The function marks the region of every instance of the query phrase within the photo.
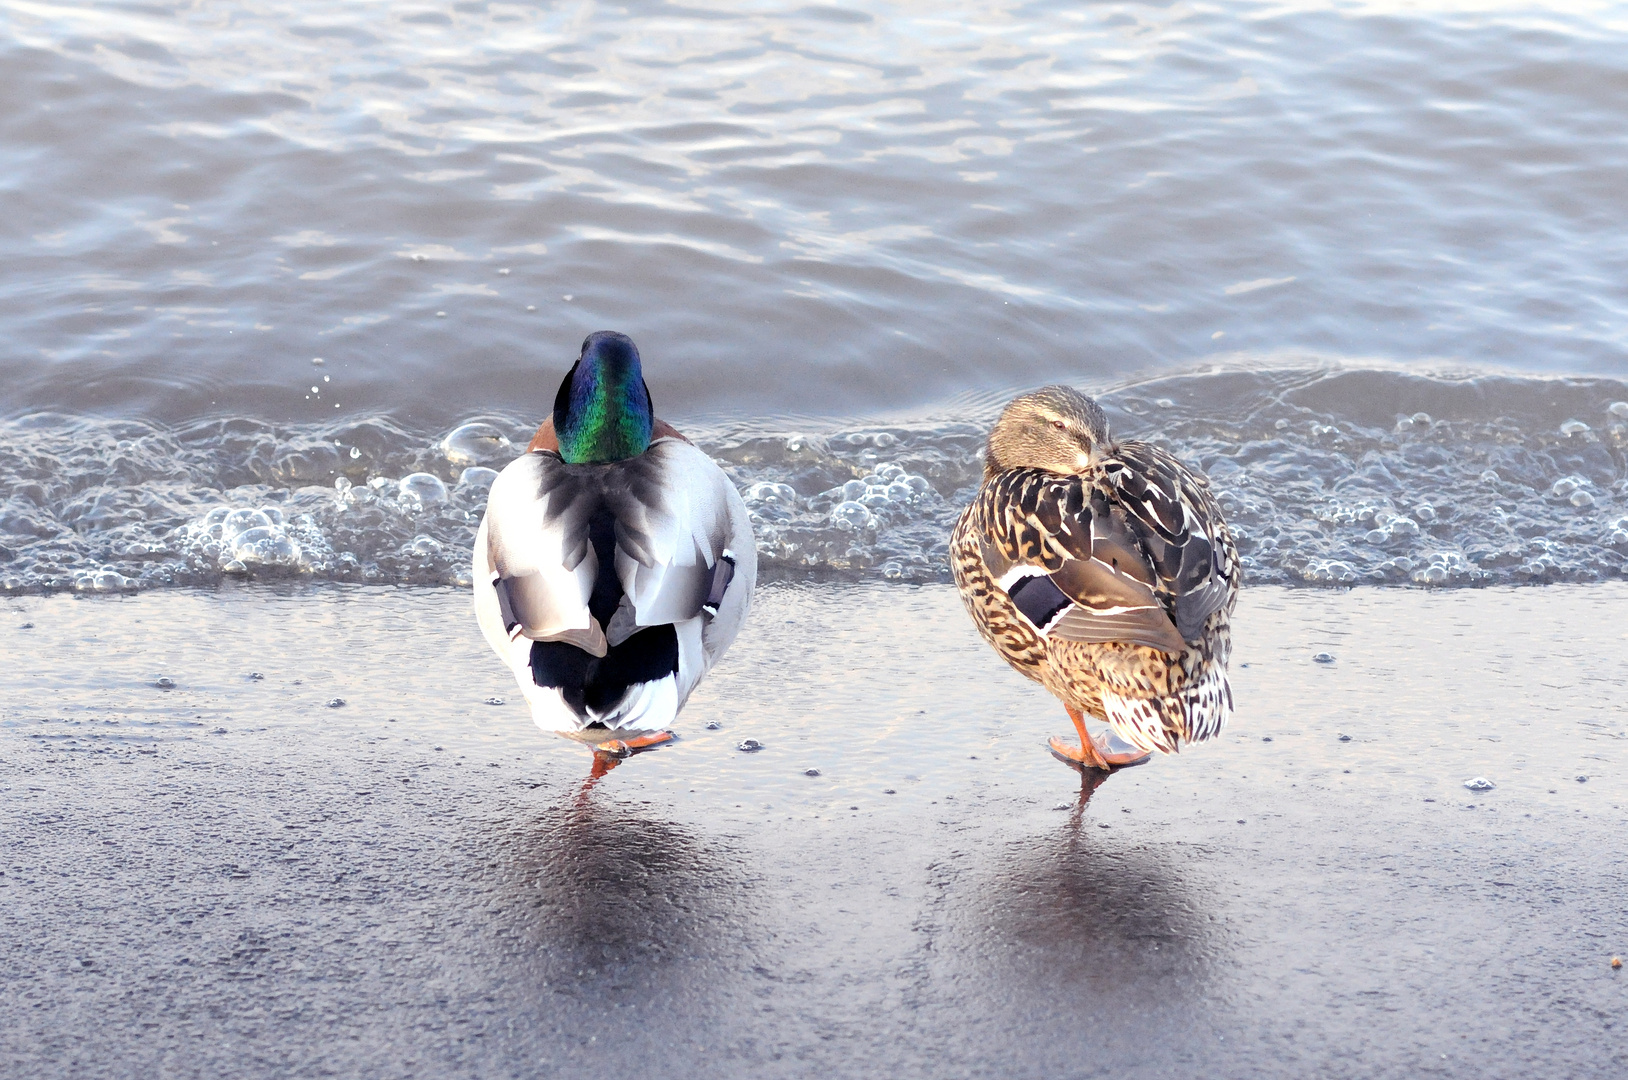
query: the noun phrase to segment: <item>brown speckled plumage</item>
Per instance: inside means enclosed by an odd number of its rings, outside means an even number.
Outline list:
[[[1220,733],[1233,707],[1225,670],[1230,656],[1230,619],[1241,580],[1237,551],[1209,484],[1159,447],[1140,441],[1111,442],[1105,419],[1092,401],[1067,388],[1051,387],[1013,402],[993,436],[985,483],[958,520],[950,545],[951,568],[963,599],[982,636],[1019,672],[1042,684],[1065,704],[1107,721],[1118,736],[1142,750],[1169,752]],[[1018,464],[1025,456],[1066,467],[1069,472]],[[1021,429],[1024,424],[1057,429],[1032,438]]]

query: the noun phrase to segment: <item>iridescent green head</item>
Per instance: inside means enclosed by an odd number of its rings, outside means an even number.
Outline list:
[[[553,421],[562,459],[569,463],[604,463],[629,459],[643,453],[650,445],[654,422],[650,394],[642,376],[639,353],[631,338],[616,332],[603,331],[590,334],[583,343],[581,355],[560,386],[554,406]]]

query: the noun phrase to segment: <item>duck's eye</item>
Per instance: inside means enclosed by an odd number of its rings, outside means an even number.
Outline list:
[[[1051,423],[1054,428],[1060,431],[1066,430],[1066,424],[1060,420],[1053,420]]]

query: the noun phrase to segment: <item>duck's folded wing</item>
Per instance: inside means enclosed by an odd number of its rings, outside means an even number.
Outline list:
[[[1185,646],[1155,588],[1155,573],[1137,543],[1137,533],[1122,507],[1114,505],[1104,494],[1088,487],[1081,479],[1025,469],[1002,474],[980,494],[980,541],[982,558],[991,575],[1041,636],[1088,643],[1129,642],[1176,654]]]
[[[706,454],[684,440],[660,439],[643,455],[619,466],[620,481],[607,486],[606,497],[616,516],[617,574],[633,606],[638,626],[681,622],[706,613],[713,615],[738,576],[747,590],[755,573],[755,554],[744,505],[728,478]]]
[[[503,470],[491,487],[485,520],[487,561],[505,633],[541,641],[566,640],[596,655],[605,655],[603,632],[590,614],[589,603],[599,566],[590,538],[589,523],[600,501],[597,485],[582,482],[555,454],[533,452],[522,455]]]
[[[1166,451],[1146,442],[1131,441],[1120,445],[1116,458],[1125,466],[1119,473],[1118,498],[1152,573],[1155,590],[1169,603],[1178,632],[1187,640],[1197,640],[1209,615],[1227,606],[1236,592],[1236,568],[1221,534],[1226,529],[1219,506],[1202,481]]]

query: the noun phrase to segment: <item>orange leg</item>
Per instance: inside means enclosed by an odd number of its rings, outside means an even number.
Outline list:
[[[595,753],[603,753],[618,757],[625,757],[635,752],[663,744],[676,738],[672,731],[660,731],[628,740],[612,740],[596,745]]]
[[[1083,714],[1077,709],[1065,703],[1065,707],[1079,737],[1079,746],[1074,748],[1058,737],[1050,738],[1049,745],[1054,755],[1077,768],[1092,768],[1107,771],[1141,763],[1151,757],[1148,753],[1135,750],[1127,752],[1115,752],[1110,750],[1106,735],[1092,736],[1087,730]]]
[[[661,731],[627,740],[612,740],[599,744],[594,748],[590,779],[597,779],[604,776],[624,759],[636,753],[669,742],[677,737],[670,731]]]

